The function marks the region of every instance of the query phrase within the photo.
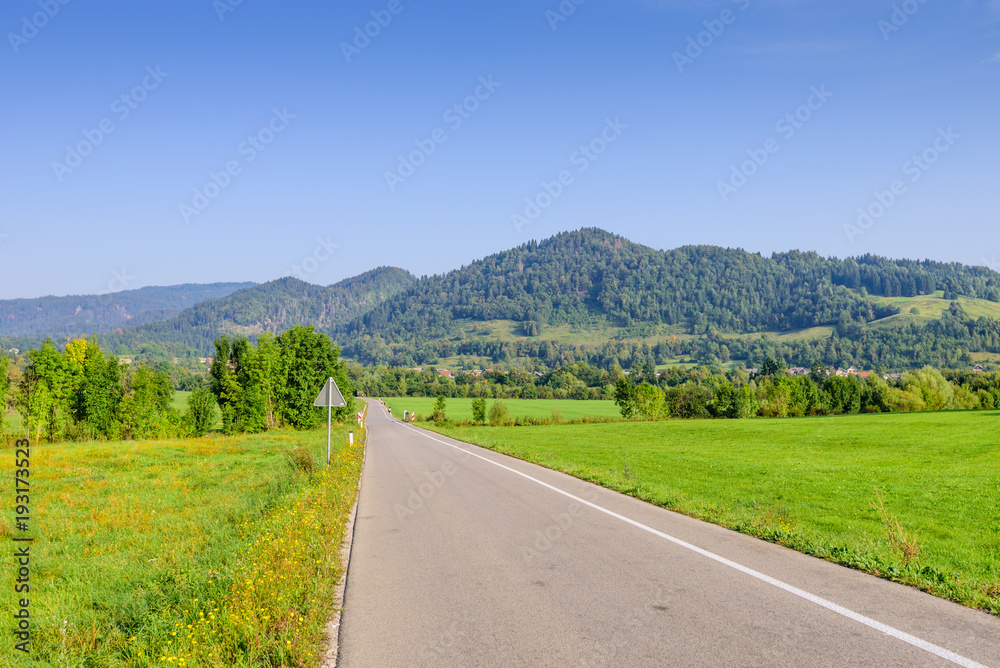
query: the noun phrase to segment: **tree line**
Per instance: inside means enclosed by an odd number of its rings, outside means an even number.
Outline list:
[[[814,363],[808,375],[790,375],[777,360],[769,358],[756,374],[741,371],[725,374],[698,369],[687,372],[676,369],[658,373],[652,365],[642,365],[628,376],[621,376],[615,383],[614,398],[623,417],[653,420],[671,418],[740,418],[765,417],[975,409],[1000,407],[1000,373],[942,372],[931,367],[910,371],[888,380],[876,372],[863,377],[856,375],[838,375],[820,362]]]
[[[94,339],[72,339],[59,351],[50,339],[23,355],[24,366],[12,365],[9,357],[0,357],[0,400],[4,419],[0,420],[0,436],[7,428],[5,416],[12,411],[19,417],[20,433],[38,442],[44,438],[51,442],[63,440],[130,440],[202,435],[212,428],[220,411],[224,433],[257,432],[276,427],[312,428],[325,419],[325,412],[311,404],[327,378],[334,377],[350,405],[334,412],[339,422],[349,418],[353,412],[352,390],[338,352],[327,336],[308,327],[296,327],[278,336],[262,335],[255,346],[242,336],[217,338],[216,355],[207,383],[194,385],[184,410],[175,407],[171,365],[125,364],[118,356],[105,353]],[[194,383],[194,378],[185,376],[185,382]]]

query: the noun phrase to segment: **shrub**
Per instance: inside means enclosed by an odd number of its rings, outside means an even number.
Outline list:
[[[432,409],[432,421],[437,422],[444,422],[447,420],[445,410],[446,404],[446,399],[444,395],[439,395]]]
[[[473,421],[477,423],[482,424],[486,422],[486,411],[487,411],[485,398],[480,397],[473,400],[472,405]]]
[[[510,412],[508,407],[501,401],[496,401],[490,406],[489,413],[489,423],[493,426],[502,426],[507,425],[510,421]]]
[[[206,388],[196,388],[187,400],[188,409],[184,419],[192,435],[198,437],[205,435],[211,428],[214,422],[216,400],[214,395]]]

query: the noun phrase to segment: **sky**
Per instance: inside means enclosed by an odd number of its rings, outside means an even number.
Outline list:
[[[153,285],[270,280],[290,275],[324,286],[379,266],[399,266],[419,276],[442,273],[499,251],[580,227],[599,227],[656,249],[706,243],[769,254],[798,248],[838,257],[872,254],[1000,267],[997,202],[1000,191],[1000,0],[549,0],[476,3],[441,0],[369,0],[336,3],[287,0],[101,0],[4,0],[0,13],[0,299],[102,293]]]

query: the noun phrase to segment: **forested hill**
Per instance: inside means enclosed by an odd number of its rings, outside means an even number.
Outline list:
[[[740,250],[706,246],[689,246],[663,252],[646,247],[600,229],[583,229],[495,254],[450,273],[423,279],[345,327],[355,338],[367,335],[386,341],[425,341],[454,334],[456,320],[513,320],[547,324],[605,323],[623,328],[638,323],[682,325],[687,333],[704,334],[711,328],[724,332],[785,331],[848,322],[865,323],[892,315],[899,309],[872,297],[909,297],[943,290],[946,300],[962,296],[1000,301],[1000,274],[985,268],[927,261],[894,260],[873,256],[842,260],[796,250],[765,257]]]
[[[6,300],[0,301],[0,337],[20,337],[25,338],[46,337],[61,338],[108,332],[121,328],[172,318],[184,309],[209,299],[223,297],[241,289],[253,286],[253,283],[216,283],[212,284],[188,284],[165,287],[150,287],[101,295],[86,295]]]
[[[298,325],[312,325],[319,330],[330,331],[342,324],[359,317],[392,296],[412,286],[417,279],[404,270],[390,267],[382,267],[326,287],[314,285],[289,277],[239,290],[222,298],[205,301],[171,319],[128,330],[120,334],[101,338],[112,350],[122,345],[134,350],[147,343],[178,344],[209,354],[212,350],[213,340],[221,334],[228,333],[252,336],[266,331],[276,333]]]

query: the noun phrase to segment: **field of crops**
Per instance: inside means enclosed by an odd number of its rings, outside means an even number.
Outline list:
[[[993,411],[864,415],[792,419],[698,420],[508,427],[436,428],[448,435],[538,463],[678,511],[881,576],[918,586],[935,594],[1000,614],[1000,413]]]
[[[62,443],[32,447],[30,454],[31,618],[33,632],[30,657],[15,666],[202,666],[311,665],[325,646],[322,631],[333,609],[332,591],[341,574],[339,546],[356,493],[364,446],[346,446],[346,428],[337,428],[331,468],[326,467],[326,431],[275,431],[260,435],[143,442]],[[5,567],[2,578],[4,610],[14,611],[13,570]],[[0,518],[0,535],[7,543],[18,532],[9,504]],[[0,664],[9,666],[11,637]],[[10,472],[15,451],[3,450]]]
[[[561,420],[579,420],[586,417],[595,418],[620,418],[620,413],[617,405],[611,401],[528,399],[502,399],[501,401],[510,408],[510,417],[552,418],[554,414],[561,414]],[[393,414],[401,418],[404,410],[414,411],[420,416],[430,416],[436,398],[406,398],[385,398],[386,405],[392,408]],[[453,421],[471,421],[473,417],[471,406],[473,399],[465,398],[446,398],[446,416]],[[487,410],[497,400],[487,398]]]

